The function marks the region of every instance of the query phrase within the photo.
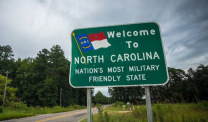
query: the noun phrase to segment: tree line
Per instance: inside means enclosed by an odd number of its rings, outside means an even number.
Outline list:
[[[64,52],[59,45],[54,45],[50,50],[46,49],[43,49],[36,54],[38,55],[34,58],[19,59],[15,60],[12,48],[9,45],[3,46],[0,45],[0,101],[2,104],[3,93],[6,71],[9,71],[9,79],[11,79],[8,84],[7,103],[23,101],[29,106],[54,106],[59,105],[66,106],[74,104],[86,105],[86,89],[76,89],[72,88],[69,84],[69,75],[70,63],[68,59],[64,56]],[[186,73],[183,69],[168,68],[169,78],[168,83],[163,86],[150,86],[151,98],[153,103],[162,102],[170,103],[187,102],[198,102],[204,100],[208,100],[208,66],[200,65],[194,71],[191,67]],[[99,91],[93,98],[93,103],[98,103],[105,104],[120,101],[127,103],[128,102],[136,104],[140,104],[145,103],[144,99],[144,88],[140,86],[134,87],[117,87],[109,88],[108,91],[110,95],[110,98],[105,96]]]
[[[69,72],[70,64],[69,60],[64,57],[64,52],[59,45],[54,45],[50,50],[46,49],[43,49],[36,54],[38,55],[34,58],[19,59],[15,60],[12,48],[9,45],[3,46],[0,45],[0,74],[5,76],[5,72],[9,70],[9,78],[12,81],[8,85],[9,89],[11,87],[16,88],[16,99],[12,101],[23,101],[29,106],[54,106],[58,105],[67,106],[73,104],[86,105],[86,93],[85,89],[73,89],[69,84]],[[2,85],[0,85],[4,90],[4,83],[2,87]],[[10,103],[9,99],[7,99],[7,103]],[[3,90],[1,93],[1,97],[2,99]],[[7,96],[8,98],[10,94],[8,92]]]
[[[168,68],[169,77],[169,81],[163,86],[152,86],[150,87],[151,97],[153,103],[162,103],[160,102],[169,103],[173,103],[186,102],[186,103],[203,101],[204,100],[208,100],[208,66],[200,65],[199,65],[195,71],[191,67],[186,73],[183,69]],[[109,88],[109,92],[111,96],[113,101],[118,101],[129,102],[137,104],[143,103],[145,102],[143,98],[145,94],[144,92],[144,88],[140,87],[142,86],[138,86],[136,87],[121,87]]]

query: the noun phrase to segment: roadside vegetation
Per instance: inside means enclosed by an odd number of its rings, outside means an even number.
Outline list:
[[[156,122],[208,122],[208,101],[201,101],[203,102],[195,103],[190,103],[170,104],[154,104],[152,105],[153,115],[153,121]],[[146,106],[144,105],[134,106],[134,110],[130,111],[128,107],[127,106],[125,110],[124,111],[122,106],[118,106],[117,103],[112,106],[108,107],[105,109],[98,112],[97,114],[93,115],[93,121],[98,122],[147,122],[147,117]],[[85,119],[81,122],[87,122],[87,119]],[[128,106],[130,107],[132,107],[133,106]]]
[[[62,107],[58,106],[52,107],[42,107],[38,106],[34,107],[27,107],[27,105],[21,102],[17,103],[14,103],[14,106],[6,107],[0,107],[0,121],[2,120],[13,119],[25,117],[34,116],[40,114],[56,113],[61,112],[71,111],[81,109],[87,108],[86,107],[78,105],[71,105],[67,107]]]
[[[14,59],[14,54],[11,45],[0,45],[0,103],[2,106],[3,100],[6,76],[8,77],[4,108],[0,107],[0,120],[11,119],[23,117],[32,116],[39,114],[52,113],[68,111],[84,108],[82,106],[86,105],[86,89],[74,89],[69,84],[69,73],[70,61],[65,57],[64,52],[59,45],[55,45],[48,49],[43,49],[38,52],[36,57],[32,58],[30,57],[23,59]],[[182,69],[177,69],[168,67],[169,81],[163,86],[151,86],[150,89],[154,119],[154,121],[188,121],[201,121],[199,122],[208,121],[207,103],[208,97],[208,66],[201,64],[195,69],[189,68],[187,72]],[[107,89],[110,97],[107,97],[100,92],[96,93],[92,100],[99,110],[99,113],[93,117],[94,120],[99,122],[118,121],[147,121],[146,116],[145,97],[144,88],[140,86],[133,87],[115,87]],[[114,106],[108,108],[103,110],[100,104],[109,104],[114,102]],[[134,105],[134,110],[125,112],[122,113],[124,104],[126,107],[125,111],[132,105]],[[8,71],[8,75],[4,73]],[[65,107],[59,107],[59,105],[63,106]],[[121,102],[115,102],[117,101],[123,101]],[[206,102],[199,102],[204,101]]]
[[[43,49],[36,54],[38,55],[34,58],[29,57],[24,59],[17,58],[19,59],[15,60],[12,48],[10,45],[0,45],[0,105],[4,104],[3,103],[3,99],[5,86],[6,76],[5,72],[9,71],[8,77],[6,93],[5,102],[4,107],[0,107],[0,120],[11,119],[23,117],[32,116],[39,114],[53,113],[60,112],[68,111],[85,108],[84,105],[86,105],[86,89],[73,89],[69,84],[69,71],[70,63],[68,59],[64,56],[64,52],[59,45],[55,45],[50,49]],[[65,107],[59,107],[60,104]],[[61,103],[59,102],[61,98]]]
[[[41,106],[43,107],[48,106],[52,107],[60,105],[60,97],[61,99],[61,105],[66,107],[67,106],[75,104],[80,105],[86,105],[86,89],[75,89],[70,86],[69,81],[69,72],[70,64],[69,60],[65,57],[64,52],[59,45],[55,45],[48,49],[44,49],[40,50],[34,58],[29,57],[24,59],[14,59],[14,54],[11,45],[0,45],[0,106],[2,102],[6,77],[6,73],[8,70],[8,81],[6,99],[6,105],[12,101],[17,102],[21,101],[25,102],[29,106]]]

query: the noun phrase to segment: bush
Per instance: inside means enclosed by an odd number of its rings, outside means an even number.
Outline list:
[[[135,107],[133,111],[133,115],[137,118],[140,116],[140,112],[138,108],[139,107]]]
[[[96,106],[98,110],[99,113],[102,113],[103,112],[103,108],[102,104],[97,104]]]
[[[142,120],[146,119],[146,113],[147,113],[146,106],[140,106],[140,107],[139,106],[136,106],[134,107],[133,114],[135,118],[140,118]],[[139,107],[139,108],[138,107]]]
[[[110,117],[107,112],[108,111],[104,112],[104,114],[105,122],[110,122]]]
[[[27,110],[28,109],[27,104],[26,104],[23,102],[13,102],[13,101],[9,103],[9,107],[16,109]]]
[[[202,101],[201,104],[206,108],[208,108],[208,101]]]
[[[82,107],[79,105],[75,105],[77,104],[71,106],[75,109],[78,109]]]
[[[53,109],[58,110],[62,109],[62,107],[58,106],[54,106]]]
[[[3,107],[0,106],[0,113],[3,113]]]
[[[74,110],[74,107],[69,105],[68,107],[67,105],[67,109],[70,110]]]
[[[165,121],[162,119],[164,119],[163,115],[164,116],[168,113],[165,113],[165,109],[164,106],[166,105],[156,104],[155,104],[154,108],[155,106],[155,111],[154,109],[153,114],[155,121],[158,120],[161,122],[161,121]],[[166,109],[167,109],[167,108],[166,107]]]
[[[71,105],[67,106],[67,109],[70,110],[82,109],[86,108],[84,106],[76,105]]]
[[[121,107],[126,104],[123,102],[115,102],[113,106],[116,107]]]

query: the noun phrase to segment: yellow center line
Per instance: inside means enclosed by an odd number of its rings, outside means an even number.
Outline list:
[[[84,111],[73,113],[63,115],[50,118],[42,120],[34,121],[37,122],[46,122],[47,121],[56,119],[64,117],[71,115],[73,115],[85,112],[87,111],[85,109]]]

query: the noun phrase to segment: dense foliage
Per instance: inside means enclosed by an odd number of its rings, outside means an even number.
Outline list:
[[[107,97],[102,94],[102,92],[98,91],[93,98],[93,102],[96,104],[108,104],[109,100]]]
[[[50,50],[46,49],[43,49],[37,53],[37,57],[33,58],[20,59],[16,60],[12,57],[14,56],[12,48],[8,45],[4,46],[0,46],[0,87],[2,87],[0,91],[0,97],[2,102],[3,91],[5,76],[5,72],[9,70],[9,81],[8,88],[7,101],[6,101],[8,105],[13,102],[19,102],[21,101],[25,103],[29,106],[55,106],[60,105],[60,100],[62,106],[66,106],[75,104],[84,105],[86,104],[86,89],[73,89],[69,84],[69,74],[70,62],[65,58],[64,53],[60,46],[54,45]],[[168,83],[163,86],[156,86],[150,87],[152,99],[153,103],[162,102],[176,103],[181,102],[196,102],[204,100],[208,100],[208,66],[200,65],[196,70],[190,69],[186,72],[181,69],[168,68],[169,75],[169,79]],[[107,98],[100,92],[95,95],[93,101],[95,103],[106,104],[112,102],[121,101],[125,103],[130,102],[130,103],[139,104],[145,102],[143,98],[144,94],[144,88],[139,86],[135,87],[121,87],[109,88],[109,92],[112,98],[111,99]]]
[[[187,72],[187,73],[183,70],[182,69],[168,68],[169,75],[169,79],[168,83],[163,86],[156,86],[150,87],[151,89],[151,95],[153,103],[162,102],[170,103],[189,102],[198,102],[204,100],[208,100],[208,66],[200,65],[200,67],[199,65],[195,71],[191,67]],[[117,101],[122,101],[126,103],[128,102],[137,104],[141,102],[142,101],[142,97],[145,93],[143,88],[139,86],[135,87],[123,87],[109,88],[109,92],[111,95],[114,102]],[[144,99],[143,102],[145,102]]]
[[[42,49],[42,50],[38,52],[37,56],[33,59],[34,58],[18,59],[16,62],[13,57],[14,55],[11,46],[7,45],[8,46],[0,46],[0,74],[5,75],[5,71],[9,71],[9,77],[12,81],[12,83],[7,85],[9,89],[13,87],[18,89],[16,95],[20,100],[25,102],[28,106],[53,106],[60,105],[60,98],[61,100],[61,105],[64,106],[75,104],[86,105],[86,93],[85,89],[73,89],[69,84],[69,74],[70,62],[65,58],[64,53],[60,46],[54,45],[50,50],[46,49]],[[2,96],[2,91],[1,94]]]
[[[17,99],[15,95],[16,95],[17,90],[18,89],[10,86],[8,86],[7,89],[7,97],[6,102],[18,101],[17,100]],[[5,85],[6,77],[1,75],[0,73],[0,102],[3,103],[3,94],[5,89]],[[7,82],[8,85],[10,85],[12,81],[11,79],[8,79]]]
[[[153,104],[152,106],[153,118],[153,122],[207,122],[208,120],[208,109],[206,100],[196,104],[194,103],[189,103],[183,104],[185,103],[175,104]],[[131,112],[123,109],[122,107],[118,107],[112,106],[108,107],[101,112],[103,113],[94,114],[93,117],[93,121],[98,122],[147,122],[147,115],[146,106],[144,105],[140,105],[138,106],[134,106],[134,108]],[[87,119],[85,119],[80,122],[87,122]]]
[[[113,102],[120,101],[127,103],[128,102],[132,103],[139,104],[141,103],[144,90],[145,89],[141,89],[143,88],[139,86],[135,87],[119,87],[109,88],[108,91],[110,94],[112,98]]]
[[[208,66],[201,65],[199,66],[198,66],[196,70],[191,69],[190,67],[186,74],[183,70],[179,69],[170,68],[168,69],[169,73],[169,81],[166,85],[162,86],[153,87],[151,88],[152,98],[154,102],[169,102],[173,103],[186,102],[197,102],[205,100],[208,100]]]

